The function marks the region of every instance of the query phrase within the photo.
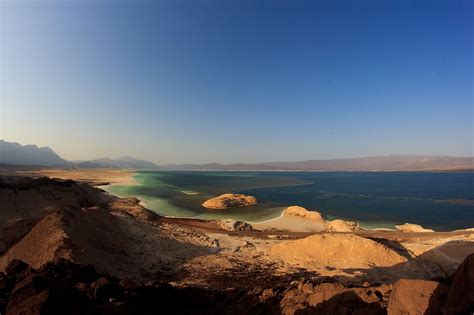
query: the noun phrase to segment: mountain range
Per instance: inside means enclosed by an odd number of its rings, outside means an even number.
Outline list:
[[[158,169],[159,166],[151,162],[144,160],[138,159],[128,156],[113,159],[111,158],[103,158],[85,161],[80,161],[75,163],[76,167],[81,168],[116,168],[139,169]]]
[[[148,161],[127,156],[118,158],[103,158],[91,160],[70,162],[62,158],[48,147],[38,147],[34,145],[23,145],[0,140],[0,164],[38,166],[89,168],[112,168],[162,170],[228,170],[285,171],[398,171],[449,170],[474,170],[474,157],[435,156],[425,155],[392,155],[356,158],[313,160],[290,162],[246,163],[224,164],[215,163],[203,164],[170,164],[160,166]]]
[[[18,143],[3,141],[5,140],[0,140],[0,163],[3,164],[30,166],[51,166],[58,167],[73,166],[73,163],[63,159],[50,148],[48,147],[39,147],[35,145],[22,145]]]
[[[159,168],[170,170],[265,170],[269,171],[273,170],[300,171],[406,171],[429,170],[446,170],[469,169],[474,169],[474,157],[468,157],[435,156],[425,155],[387,155],[385,156],[380,156],[356,158],[313,160],[290,162],[276,162],[249,164],[240,163],[232,164],[225,164],[213,163],[200,165],[196,164],[167,165]]]

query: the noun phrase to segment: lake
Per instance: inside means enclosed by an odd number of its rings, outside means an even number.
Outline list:
[[[211,219],[228,218],[256,222],[278,217],[286,206],[297,205],[320,212],[328,219],[340,218],[358,221],[365,227],[380,227],[393,228],[394,225],[409,222],[442,231],[463,228],[474,227],[474,172],[468,172],[261,172],[197,171],[144,171],[135,173],[136,185],[124,186],[115,185],[104,187],[107,191],[122,197],[135,196],[146,202],[148,208],[162,215]],[[228,192],[254,195],[261,203],[257,206],[234,208],[223,210],[210,210],[202,207],[201,203],[210,198]]]

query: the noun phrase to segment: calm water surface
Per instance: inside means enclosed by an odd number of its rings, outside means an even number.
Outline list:
[[[146,202],[148,207],[160,214],[172,216],[210,218],[230,218],[251,221],[263,221],[279,216],[283,208],[289,205],[297,205],[320,211],[329,219],[339,218],[356,220],[368,227],[391,227],[395,224],[409,222],[440,230],[474,227],[474,173],[386,172],[213,172],[209,171],[179,172],[139,172],[134,176],[138,184],[130,186],[107,186],[107,191],[120,196],[135,196]],[[252,195],[263,202],[257,206],[236,208],[224,210],[210,210],[202,207],[201,203],[210,198],[227,192],[242,193]]]

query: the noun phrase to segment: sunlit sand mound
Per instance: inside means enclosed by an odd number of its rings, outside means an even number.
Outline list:
[[[325,230],[329,232],[350,232],[357,231],[361,230],[361,229],[358,223],[353,221],[347,221],[341,220],[337,219],[339,220],[328,221],[325,225]]]
[[[338,269],[347,268],[358,268],[387,267],[406,262],[407,259],[386,246],[371,240],[356,235],[322,234],[320,235],[313,235],[299,240],[289,241],[274,245],[270,250],[270,254],[289,264],[297,264],[303,266],[325,266]]]
[[[134,216],[120,210],[109,212],[108,210],[93,207],[78,210],[70,209],[58,210],[45,216],[23,237],[0,256],[0,271],[4,269],[12,259],[16,259],[24,261],[35,268],[39,268],[50,262],[54,262],[65,259],[83,264],[92,265],[99,271],[109,273],[115,276],[139,279],[147,277],[146,273],[159,272],[160,268],[170,264],[177,266],[179,262],[196,256],[213,253],[211,242],[207,236],[194,230],[184,227],[176,227],[165,224],[154,223],[145,216]]]
[[[280,217],[263,222],[256,223],[252,224],[253,227],[260,230],[278,230],[292,232],[319,232],[324,231],[324,225],[325,221],[320,213],[315,211],[311,211],[299,206],[290,206],[283,210]]]
[[[404,232],[434,232],[434,230],[430,229],[426,229],[419,225],[415,224],[406,223],[402,225],[397,225],[395,226],[399,231]]]
[[[298,206],[291,206],[284,209],[283,214],[295,216],[300,217],[307,219],[316,223],[324,223],[324,220],[321,214],[321,213],[314,211],[310,211],[302,207]]]
[[[206,208],[213,209],[226,209],[231,207],[242,206],[248,206],[257,204],[257,201],[255,197],[241,194],[224,194],[217,197],[207,200],[201,205]]]

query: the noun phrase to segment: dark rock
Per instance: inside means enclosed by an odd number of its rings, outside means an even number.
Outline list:
[[[28,269],[28,264],[27,264],[24,262],[19,260],[13,259],[8,265],[5,269],[5,273],[7,276],[16,275],[25,271]]]
[[[81,283],[77,283],[74,287],[81,291],[83,291],[89,288],[89,285],[86,283],[79,282]]]
[[[107,301],[112,298],[117,298],[122,296],[122,290],[118,284],[109,282],[106,278],[101,278],[94,283],[90,285],[93,289],[93,295],[94,299],[97,299],[101,301]]]
[[[453,275],[453,281],[444,306],[444,313],[448,315],[455,314],[474,314],[474,254],[470,254],[461,264]]]
[[[265,303],[266,302],[270,299],[274,297],[275,297],[275,293],[273,289],[271,288],[263,290],[262,294],[260,295],[259,300],[261,303]]]
[[[119,283],[120,287],[127,290],[133,290],[137,288],[137,284],[134,282],[128,279],[121,279]]]
[[[95,289],[96,288],[98,287],[109,283],[109,280],[103,277],[102,277],[95,281],[96,282],[91,283],[91,288]]]

